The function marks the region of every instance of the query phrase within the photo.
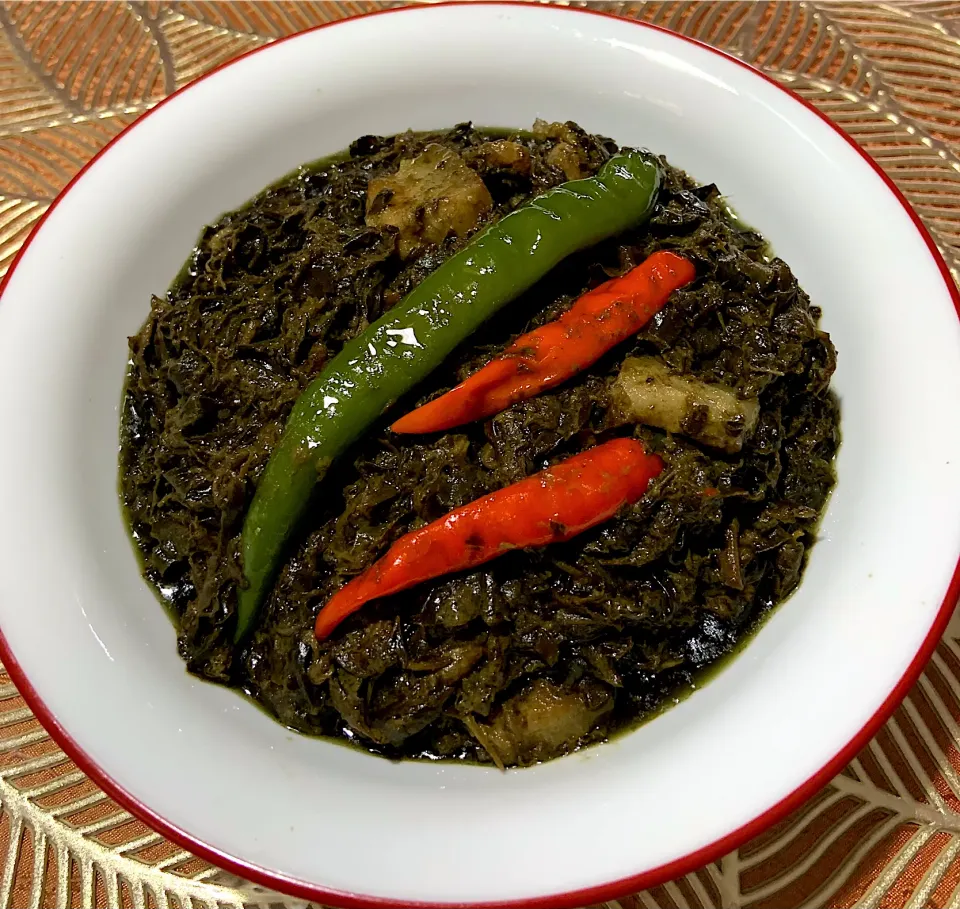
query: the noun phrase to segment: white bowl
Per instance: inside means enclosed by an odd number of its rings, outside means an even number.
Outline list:
[[[417,9],[347,21],[268,46],[199,81],[136,123],[88,166],[54,205],[12,269],[0,305],[0,618],[3,659],[35,711],[70,755],[123,805],[202,856],[280,890],[335,904],[585,904],[656,883],[714,858],[787,812],[843,765],[877,728],[917,676],[955,603],[960,542],[960,337],[955,290],[929,238],[900,195],[854,145],[813,110],[745,65],[691,41],[630,21],[540,6],[473,5]],[[718,183],[741,215],[767,235],[819,307],[840,352],[835,386],[842,399],[844,444],[838,461],[839,481],[802,586],[731,665],[693,697],[626,737],[533,769],[503,773],[481,767],[392,762],[288,732],[234,693],[190,678],[176,654],[174,630],[139,575],[117,502],[118,409],[130,335],[146,317],[151,293],[163,293],[204,225],[302,162],[342,149],[360,134],[440,127],[468,119],[483,125],[528,126],[535,117],[572,120],[624,143],[648,145],[701,179]]]

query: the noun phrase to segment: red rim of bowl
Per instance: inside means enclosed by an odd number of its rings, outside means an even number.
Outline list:
[[[317,901],[351,909],[391,907],[410,909],[563,909],[615,899],[684,875],[720,858],[789,814],[834,777],[873,737],[918,679],[944,631],[960,596],[960,557],[936,617],[919,650],[896,686],[860,731],[830,761],[788,795],[748,823],[708,845],[675,860],[633,876],[578,890],[525,899],[477,903],[463,902],[450,903],[406,901],[333,891],[248,863],[200,841],[162,817],[125,790],[96,765],[48,709],[24,673],[0,629],[0,656],[8,673],[33,713],[70,759],[121,806],[171,840],[213,864],[256,883],[310,901]],[[749,64],[710,45],[659,26],[597,10],[561,8],[567,14],[601,16],[642,28],[665,33],[718,55],[771,84],[818,117],[849,144],[876,173],[908,214],[938,267],[960,318],[960,293],[943,258],[920,219],[893,181],[852,138],[810,103]],[[352,19],[462,5],[503,6],[558,10],[521,0],[465,0],[379,11],[326,23],[293,34],[229,60],[171,94],[108,142],[67,184],[33,228],[0,284],[0,298],[23,255],[52,211],[91,166],[145,118],[199,82],[252,55],[307,33],[339,25]]]

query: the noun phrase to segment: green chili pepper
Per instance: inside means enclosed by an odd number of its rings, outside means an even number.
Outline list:
[[[661,171],[656,159],[647,152],[627,150],[609,159],[594,177],[568,182],[542,194],[485,229],[423,281],[407,297],[345,346],[296,400],[282,436],[259,481],[242,530],[242,553],[246,585],[240,589],[235,640],[242,638],[250,628],[277,569],[287,541],[308,504],[311,491],[333,462],[367,427],[402,395],[430,374],[458,345],[499,309],[528,289],[567,256],[638,224],[649,215],[659,190]]]

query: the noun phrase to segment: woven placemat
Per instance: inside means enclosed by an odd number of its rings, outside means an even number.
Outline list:
[[[799,907],[960,907],[960,621],[955,617],[921,680],[874,741],[838,777],[792,816],[721,861],[661,887],[606,905],[614,907],[795,909]],[[170,92],[238,54],[311,25],[397,4],[355,2],[275,3],[213,2],[150,2],[0,2],[0,275],[59,190],[104,143]],[[591,3],[619,15],[647,20],[726,49],[764,70],[808,99],[849,132],[887,171],[919,212],[956,277],[960,271],[960,2],[873,3]],[[0,907],[237,907],[304,906],[223,873],[155,834],[112,802],[69,761],[37,722],[6,675],[0,674]]]

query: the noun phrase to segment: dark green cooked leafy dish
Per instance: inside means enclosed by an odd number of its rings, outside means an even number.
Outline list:
[[[298,397],[342,349],[490,224],[558,185],[595,174],[619,147],[575,125],[537,122],[532,133],[504,133],[461,125],[445,132],[361,138],[344,155],[303,168],[205,229],[188,264],[130,343],[131,361],[122,412],[120,471],[122,497],[147,578],[168,606],[178,629],[179,652],[192,673],[245,691],[284,724],[305,733],[334,737],[387,756],[459,759],[508,766],[550,759],[628,728],[688,688],[701,671],[733,648],[796,587],[834,480],[833,461],[839,442],[839,412],[829,388],[836,352],[788,265],[770,254],[763,238],[733,217],[715,185],[700,185],[660,158],[662,184],[649,220],[570,256],[489,319],[316,476],[318,482],[248,633],[238,634],[238,595],[245,582],[241,532],[257,487]],[[662,459],[663,468],[643,497],[570,540],[511,551],[477,568],[436,578],[368,603],[320,641],[313,631],[318,612],[334,593],[374,563],[400,538],[455,509],[616,437],[634,438]],[[390,431],[392,421],[472,375],[518,336],[558,318],[583,293],[639,264],[657,250],[675,251],[695,265],[696,279],[675,292],[644,328],[572,378],[486,418],[441,433],[405,435]],[[706,408],[689,412],[676,428],[618,419],[620,382],[631,364],[644,364],[643,383],[678,380],[700,388],[721,388],[751,416],[740,443],[723,449],[705,432]]]

